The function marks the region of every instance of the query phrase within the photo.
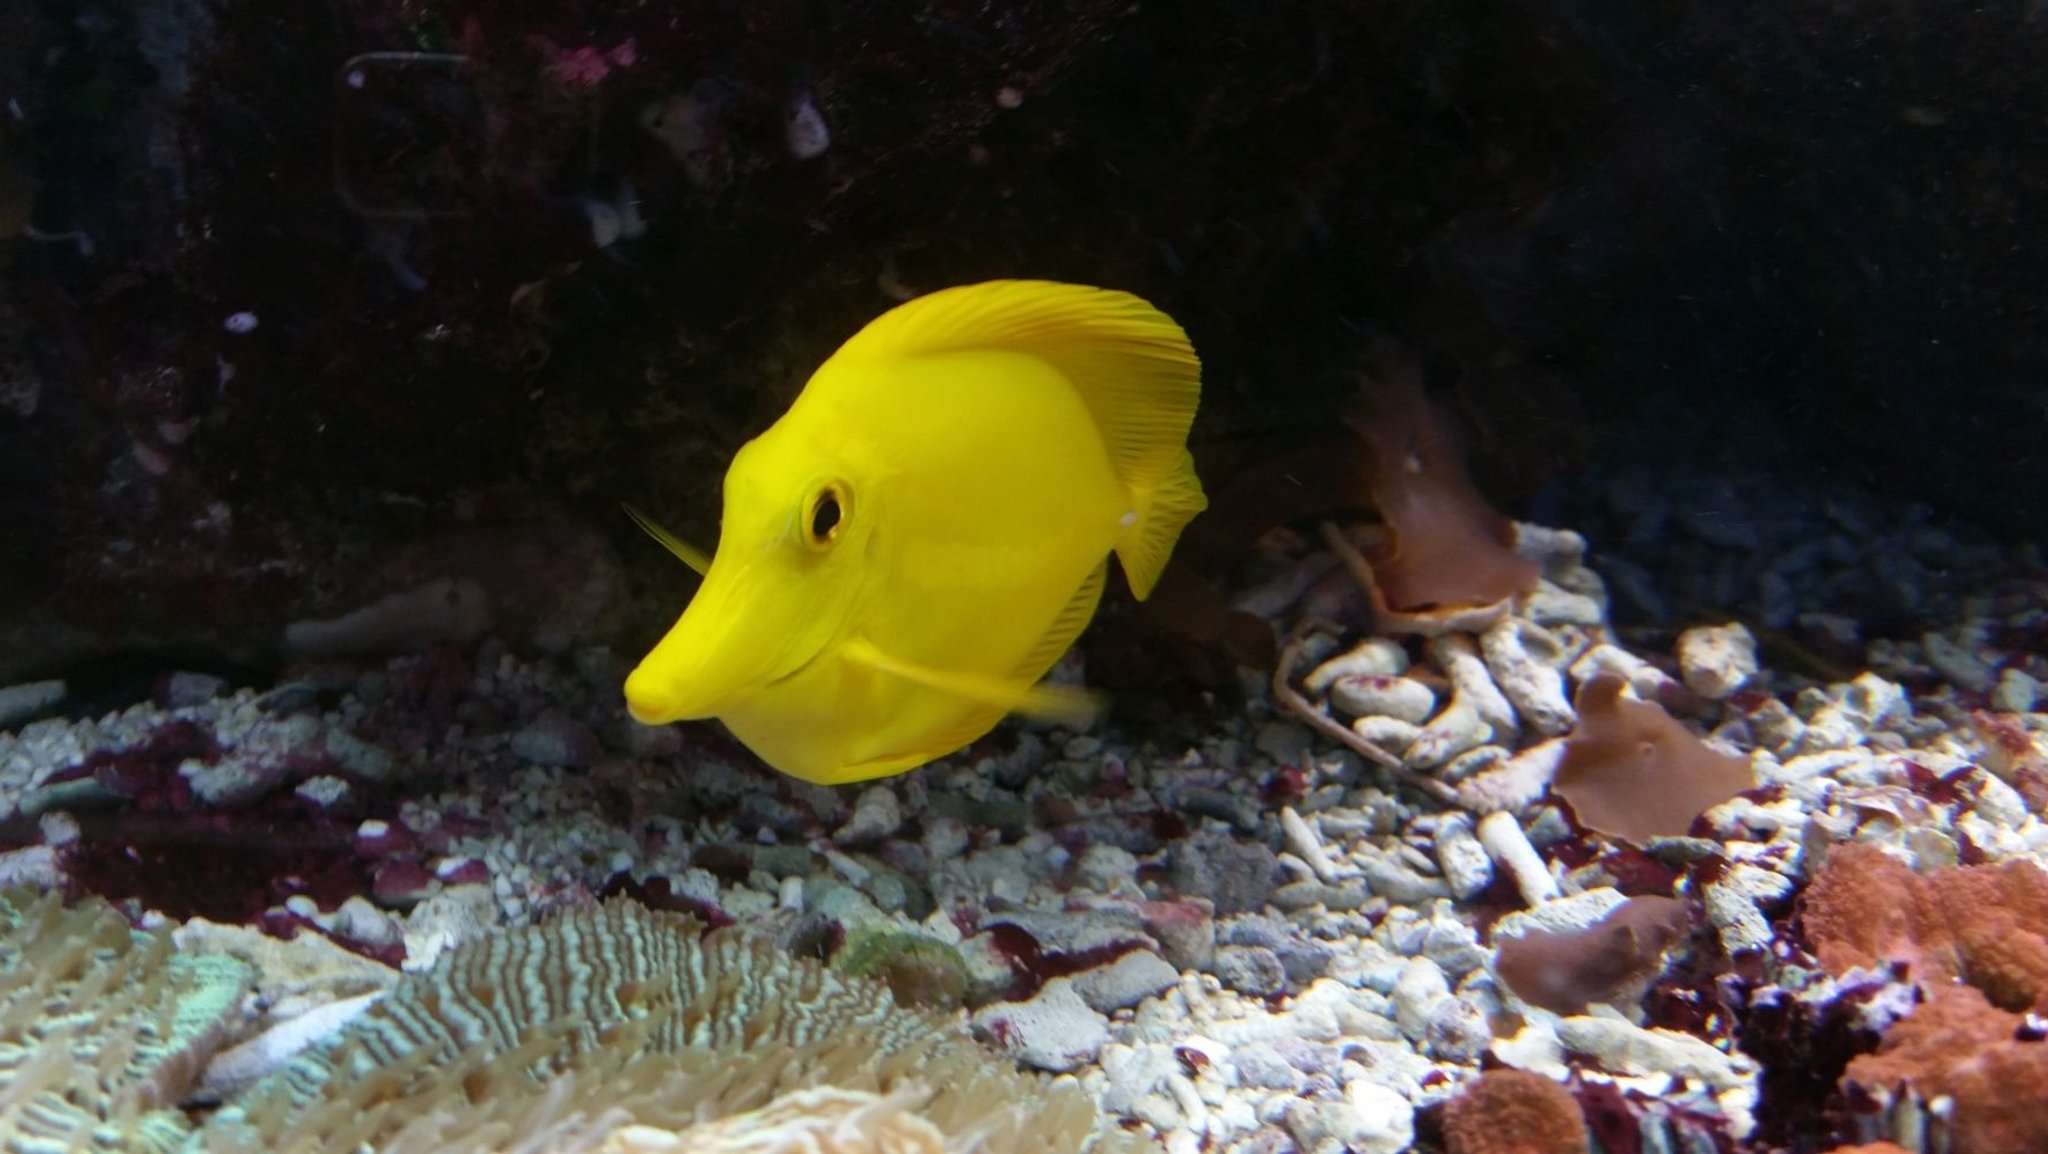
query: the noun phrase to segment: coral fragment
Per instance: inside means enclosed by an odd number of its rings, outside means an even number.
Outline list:
[[[805,1149],[812,1121],[845,1138],[862,1118],[883,1127],[842,1147],[808,1142],[811,1150],[925,1149],[932,1134],[992,1152],[1079,1151],[1096,1130],[1096,1109],[1081,1090],[1025,1075],[975,1045],[953,1022],[900,1008],[880,983],[840,975],[732,928],[706,932],[694,919],[615,899],[537,925],[459,945],[426,971],[408,975],[328,1046],[306,1053],[213,1117],[205,1134],[209,1151],[375,1148],[386,1153],[503,1150],[515,1138],[553,1153],[674,1148],[713,1149],[767,1125]],[[802,1093],[826,1089],[842,1096],[805,1104]],[[914,1103],[915,1120],[896,1117]]]

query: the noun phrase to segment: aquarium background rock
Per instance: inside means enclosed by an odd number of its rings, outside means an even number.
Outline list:
[[[1348,386],[1327,367],[1364,330],[1421,348],[1480,428],[1482,482],[1504,502],[1586,500],[1569,482],[1590,457],[1675,451],[1679,424],[1745,405],[1773,427],[1774,450],[1827,476],[1899,489],[2005,532],[2040,532],[2048,480],[2043,230],[2027,223],[2048,187],[2048,143],[2012,111],[2041,104],[2044,25],[1998,8],[1927,21],[1883,4],[1521,4],[1485,10],[1426,4],[852,6],[332,4],[299,21],[256,3],[155,0],[137,5],[62,3],[9,12],[0,75],[10,106],[0,181],[28,209],[0,243],[1,678],[18,680],[149,646],[211,661],[270,663],[288,623],[335,618],[431,581],[506,577],[543,605],[582,595],[574,620],[515,623],[542,636],[639,637],[660,614],[666,560],[622,529],[615,505],[628,498],[709,541],[722,462],[786,403],[824,352],[902,294],[996,275],[1038,275],[1114,285],[1150,297],[1188,326],[1207,366],[1200,458],[1212,476],[1321,426]],[[448,539],[491,534],[510,557],[477,561]],[[567,535],[583,566],[549,566]]]

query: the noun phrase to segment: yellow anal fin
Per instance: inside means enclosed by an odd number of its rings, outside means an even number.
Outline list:
[[[1106,583],[1107,565],[1106,559],[1083,582],[1028,657],[1013,670],[1013,677],[1018,683],[1028,684],[1037,682],[1057,663],[1092,619]]]
[[[934,669],[893,657],[865,639],[854,638],[846,643],[842,651],[848,659],[886,674],[971,701],[1042,719],[1079,727],[1091,722],[1103,706],[1099,696],[1082,689],[1050,684],[1031,684],[963,672]]]
[[[679,538],[631,504],[622,504],[624,511],[640,528],[700,576],[706,574],[711,563],[709,556]]]

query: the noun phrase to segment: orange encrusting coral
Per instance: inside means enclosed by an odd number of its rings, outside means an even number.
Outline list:
[[[1540,1075],[1510,1068],[1488,1071],[1444,1105],[1443,1126],[1448,1154],[1586,1154],[1591,1139],[1584,1117],[1572,1094],[1558,1083]]]
[[[1911,1091],[1927,1103],[1943,1097],[1953,1099],[1952,1154],[2037,1154],[2048,1149],[2048,1108],[2044,1108],[2041,1089],[2048,1086],[2048,1044],[2037,1031],[2024,1030],[2025,1016],[1996,1008],[1975,987],[1949,986],[1936,990],[1929,1001],[1889,1029],[1876,1053],[1858,1056],[1849,1063],[1842,1082],[1865,1090]]]
[[[1823,967],[1838,976],[1853,968],[1905,962],[1912,978],[1931,991],[1961,980],[1982,991],[1992,1004],[2010,1011],[2048,1011],[2048,872],[2030,862],[2015,860],[1996,865],[1947,867],[1924,876],[1873,846],[1850,844],[1833,849],[1805,896],[1802,911],[1803,926]]]
[[[1413,366],[1383,357],[1390,367],[1375,375],[1358,411],[1345,419],[1364,442],[1371,458],[1370,495],[1392,538],[1369,556],[1377,599],[1387,608],[1403,614],[1431,608],[1477,606],[1503,601],[1533,588],[1541,572],[1538,563],[1514,551],[1514,524],[1490,505],[1469,479],[1448,417],[1429,399]]]
[[[1617,674],[1601,673],[1582,683],[1576,697],[1577,725],[1568,737],[1552,783],[1552,792],[1569,803],[1581,826],[1637,845],[1659,836],[1684,836],[1700,814],[1757,784],[1750,758],[1713,749],[1655,703],[1625,697],[1625,682]]]

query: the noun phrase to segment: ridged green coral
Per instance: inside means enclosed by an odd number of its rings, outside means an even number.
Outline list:
[[[1127,1140],[1120,1131],[1099,1131],[1094,1104],[1078,1086],[1028,1075],[976,1045],[957,1020],[900,1008],[880,983],[839,975],[734,928],[705,933],[695,921],[617,900],[459,947],[429,971],[408,976],[340,1035],[257,1085],[210,1121],[194,1148],[214,1152],[375,1150],[388,1154],[519,1150],[550,1154],[657,1149],[713,1149],[735,1134],[782,1126],[793,1149],[804,1147],[802,1120],[821,1108],[851,1112],[832,1149],[975,1150],[988,1154],[1073,1152]],[[805,1105],[818,1087],[841,1095]],[[861,1120],[881,1129],[859,1141]]]
[[[835,972],[734,928],[705,933],[699,923],[620,900],[461,946],[428,971],[409,975],[340,1034],[291,1061],[200,1124],[176,1107],[235,1025],[256,975],[248,962],[219,953],[178,954],[168,932],[138,933],[108,904],[0,894],[0,1152],[117,1151],[145,1154],[458,1154],[648,1154],[684,1150],[707,1154],[957,1154],[1075,1154],[1136,1141],[1099,1123],[1094,1105],[1078,1085],[1024,1073],[975,1044],[956,1017],[901,1008],[883,983]],[[880,936],[854,952],[863,965],[914,957],[943,975],[958,958]]]
[[[14,1154],[75,1150],[114,1150],[162,1154],[185,1147],[194,1128],[175,1106],[224,1037],[232,1015],[254,979],[253,967],[231,956],[176,954],[168,932],[137,933],[120,913],[96,898],[68,909],[58,897],[0,893],[0,1148]]]

